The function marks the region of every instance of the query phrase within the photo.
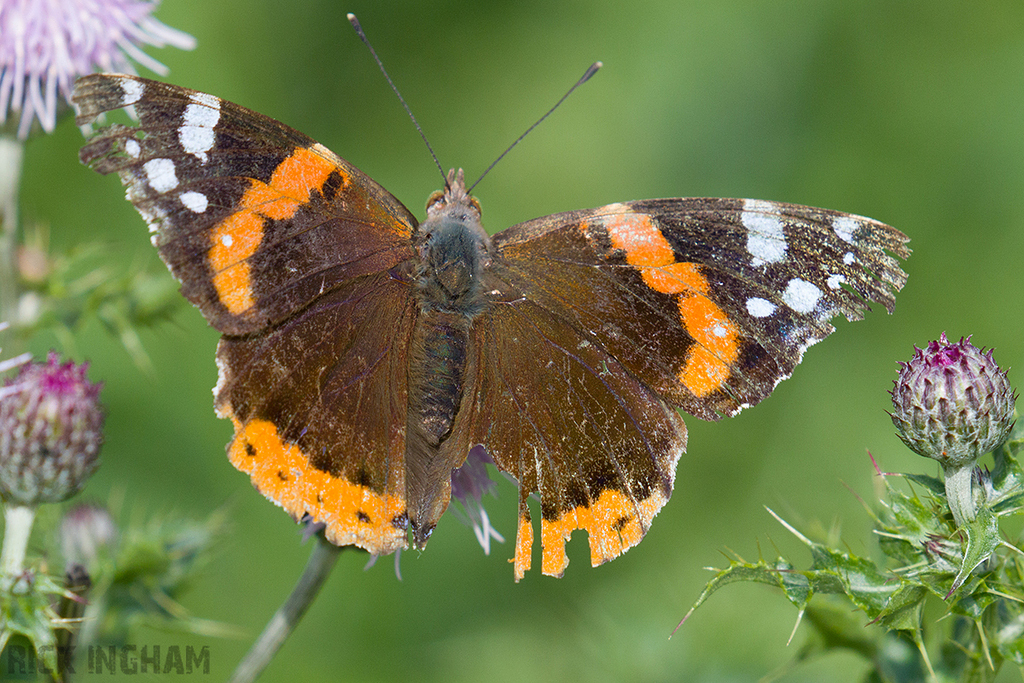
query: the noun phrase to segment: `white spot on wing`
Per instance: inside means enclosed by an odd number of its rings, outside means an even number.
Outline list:
[[[134,139],[130,138],[125,140],[125,150],[128,155],[133,158],[139,158],[141,151],[140,143]]]
[[[185,191],[180,196],[180,200],[185,207],[196,213],[201,213],[205,212],[208,206],[208,198],[204,194],[193,191]]]
[[[859,222],[854,218],[850,216],[838,216],[833,219],[832,226],[837,236],[846,242],[853,243],[854,236],[860,227]]]
[[[224,247],[231,247],[233,244],[233,237],[229,234],[225,234],[221,236],[221,241]]]
[[[769,316],[775,312],[776,308],[775,304],[765,299],[758,297],[752,297],[746,301],[747,310],[750,315],[756,318],[761,318]]]
[[[143,166],[150,186],[159,193],[165,193],[177,187],[178,183],[173,162],[169,159],[163,158],[157,158],[146,162]]]
[[[828,277],[826,284],[831,289],[838,289],[842,283],[846,281],[845,275],[840,274],[835,274]]]
[[[847,252],[843,258],[843,263],[847,265],[851,265],[856,262],[856,256],[851,252]]]
[[[223,419],[230,416],[230,410],[222,408],[219,404],[219,400],[220,395],[224,390],[228,382],[228,370],[227,365],[218,353],[216,360],[218,372],[218,381],[213,389],[213,393],[215,400],[215,410],[218,417]]]
[[[784,259],[787,247],[784,232],[784,223],[778,215],[775,205],[770,202],[758,200],[744,200],[744,207],[740,217],[742,225],[748,230],[747,249],[753,258],[753,265],[758,266],[768,263],[775,263]]]
[[[119,82],[123,95],[122,94],[121,107],[133,105],[141,99],[145,89],[144,83],[130,78],[122,78]]]
[[[196,93],[191,96],[192,102],[187,106],[183,115],[183,121],[178,133],[179,140],[185,151],[197,157],[204,164],[208,158],[207,153],[212,149],[215,139],[214,128],[220,120],[220,100],[214,96],[202,93]]]
[[[815,285],[799,278],[795,278],[790,280],[782,296],[785,303],[796,312],[806,314],[813,312],[822,294],[821,290]]]
[[[217,112],[216,118],[219,118],[219,113],[221,102],[220,98],[206,93],[196,92],[191,95],[190,98],[193,102],[206,106]],[[215,118],[214,123],[217,122]]]

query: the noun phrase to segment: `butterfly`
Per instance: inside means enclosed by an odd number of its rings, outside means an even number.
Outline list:
[[[832,317],[861,318],[872,301],[890,310],[906,279],[897,259],[908,257],[907,236],[884,223],[845,213],[762,200],[681,198],[632,201],[535,218],[489,236],[482,226],[479,202],[467,192],[462,170],[448,172],[443,189],[430,196],[422,223],[383,187],[319,143],[273,119],[211,95],[134,76],[101,74],[79,78],[73,97],[79,125],[90,127],[103,112],[133,107],[140,124],[95,129],[79,157],[99,173],[118,173],[130,200],[149,224],[153,242],[186,296],[222,335],[217,350],[216,412],[235,426],[228,459],[268,498],[297,518],[307,515],[324,524],[328,540],[382,555],[410,546],[423,548],[450,501],[452,475],[474,447],[483,447],[498,469],[517,479],[520,489],[513,573],[518,581],[531,566],[534,535],[529,498],[539,493],[542,573],[561,577],[568,563],[565,544],[574,529],[587,530],[593,566],[612,559],[639,543],[672,493],[676,464],[686,447],[686,429],[679,411],[711,421],[761,402],[798,364],[805,349],[833,332]]]

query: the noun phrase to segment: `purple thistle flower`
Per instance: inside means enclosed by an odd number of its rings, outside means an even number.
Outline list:
[[[161,75],[166,74],[167,68],[143,52],[139,46],[194,48],[195,40],[189,35],[166,26],[151,16],[158,3],[144,0],[3,0],[0,4],[0,125],[6,123],[8,111],[21,113],[17,136],[22,139],[27,137],[36,118],[46,132],[52,132],[56,122],[58,106],[70,98],[73,83],[76,78],[96,70],[135,73],[130,59]]]
[[[504,537],[491,526],[487,513],[482,504],[482,498],[485,493],[495,494],[496,484],[489,478],[486,465],[494,462],[481,445],[471,449],[464,464],[452,472],[452,497],[460,502],[465,512],[465,519],[453,508],[453,513],[472,528],[485,554],[489,554],[491,538],[500,543],[504,542]]]

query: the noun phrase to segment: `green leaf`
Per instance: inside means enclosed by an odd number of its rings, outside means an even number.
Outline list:
[[[999,599],[989,591],[983,581],[979,581],[979,584],[974,589],[957,600],[950,605],[950,612],[970,619],[976,621],[981,619],[985,610]]]
[[[799,608],[803,608],[812,593],[809,583],[806,578],[802,581],[796,581],[791,577],[783,578],[786,573],[775,566],[768,565],[763,559],[754,564],[731,560],[729,567],[718,571],[705,587],[683,620],[684,621],[715,592],[726,585],[738,582],[746,582],[761,583],[782,589],[791,602]],[[782,562],[785,567],[789,567],[788,563]]]
[[[875,621],[889,629],[905,631],[920,631],[922,614],[925,599],[928,594],[927,589],[919,585],[904,584],[894,591],[880,612]]]
[[[62,585],[46,574],[27,574],[0,592],[0,652],[12,636],[20,635],[30,642],[43,666],[50,671],[57,671],[57,661],[56,614],[51,606],[55,597],[64,595],[66,591]]]
[[[844,552],[836,551],[824,545],[810,540],[769,509],[770,513],[810,549],[812,556],[812,570],[803,574],[813,578],[814,587],[817,592],[844,594],[859,608],[865,612],[873,619],[878,616],[889,597],[896,587],[890,580],[889,576],[881,571],[872,561]]]
[[[976,518],[967,522],[963,527],[963,531],[967,536],[967,542],[962,563],[947,597],[957,590],[974,569],[991,556],[994,551],[1002,542],[998,525],[998,519],[987,506],[981,506]]]
[[[923,486],[932,493],[944,497],[945,493],[945,486],[942,480],[934,477],[912,473],[902,474],[907,479]]]

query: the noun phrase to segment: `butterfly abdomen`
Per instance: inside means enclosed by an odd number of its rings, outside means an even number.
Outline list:
[[[415,325],[409,358],[408,393],[408,407],[406,429],[406,486],[408,509],[416,546],[422,547],[450,501],[451,471],[460,466],[466,457],[466,450],[448,442],[463,396],[469,337],[470,318],[462,314],[431,309],[421,310]]]
[[[437,447],[449,436],[462,394],[469,336],[469,318],[457,313],[429,310],[420,313],[414,331],[409,374],[409,418],[430,446]]]

